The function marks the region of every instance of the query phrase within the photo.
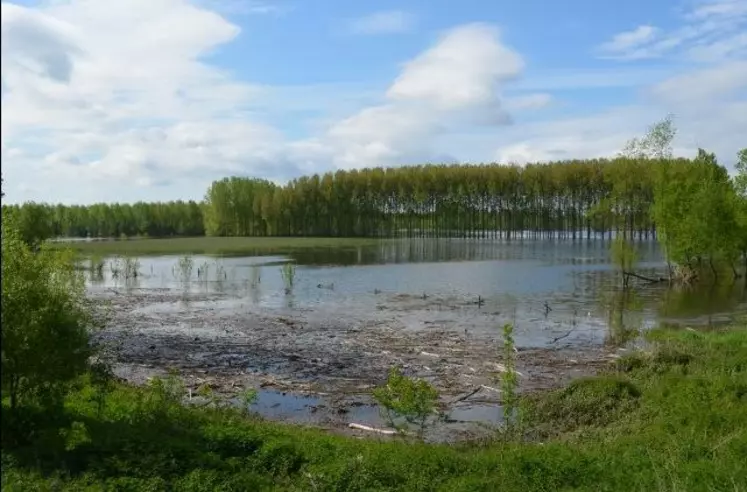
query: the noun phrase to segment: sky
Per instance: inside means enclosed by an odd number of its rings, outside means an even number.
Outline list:
[[[624,2],[593,0],[400,0],[49,0],[2,2],[2,166],[4,203],[38,201],[70,204],[201,199],[212,181],[229,176],[252,176],[282,183],[301,175],[356,168],[429,163],[534,162],[614,156],[630,138],[643,135],[650,125],[672,113],[677,131],[673,153],[692,157],[699,146],[714,152],[727,168],[733,168],[738,149],[747,147],[747,0],[631,0]]]

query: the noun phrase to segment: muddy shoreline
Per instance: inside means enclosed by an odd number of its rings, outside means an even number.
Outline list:
[[[436,323],[423,323],[421,328],[405,327],[400,317],[429,307],[393,301],[373,316],[364,319],[325,314],[312,309],[260,310],[237,302],[231,309],[224,308],[233,298],[220,294],[186,293],[168,289],[129,290],[110,289],[90,295],[106,306],[106,327],[95,335],[96,343],[106,347],[118,376],[139,385],[152,376],[176,370],[192,393],[202,384],[209,384],[215,392],[229,398],[245,388],[259,389],[259,400],[253,409],[266,418],[316,425],[336,431],[359,434],[346,426],[351,422],[377,426],[384,425],[369,395],[372,389],[383,382],[390,366],[400,365],[408,375],[426,378],[439,390],[446,420],[433,428],[431,439],[452,441],[477,436],[485,432],[485,424],[496,424],[500,417],[496,376],[502,369],[500,334],[472,333],[469,326],[440,326]],[[516,359],[521,392],[555,388],[574,378],[592,374],[619,354],[620,350],[589,344],[554,348],[518,348]],[[471,397],[460,399],[479,388]]]

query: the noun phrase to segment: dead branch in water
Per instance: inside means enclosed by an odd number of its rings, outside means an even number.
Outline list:
[[[482,386],[478,386],[478,387],[469,393],[454,400],[449,404],[452,405],[456,403],[458,403],[467,399],[479,392],[482,388]]]
[[[624,271],[623,274],[627,277],[632,277],[651,283],[669,282],[669,279],[662,277],[652,278],[654,277],[648,277],[632,272]]]

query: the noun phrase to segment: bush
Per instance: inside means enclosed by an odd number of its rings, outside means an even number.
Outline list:
[[[9,398],[11,409],[15,409],[21,402],[37,403],[45,407],[62,399],[67,388],[67,384],[86,370],[90,353],[89,332],[93,319],[86,300],[84,283],[81,273],[75,270],[72,254],[68,252],[56,252],[43,247],[37,252],[25,241],[12,218],[3,216],[2,233],[2,398]]]

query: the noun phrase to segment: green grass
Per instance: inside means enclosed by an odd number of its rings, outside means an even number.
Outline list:
[[[2,490],[242,491],[246,490],[329,491],[395,490],[410,491],[747,491],[747,326],[742,326],[719,332],[660,331],[653,334],[651,351],[623,358],[608,373],[575,382],[563,389],[536,395],[523,402],[532,442],[497,442],[451,446],[360,440],[327,434],[317,430],[267,422],[230,411],[187,408],[170,402],[156,391],[120,386],[108,396],[103,412],[98,415],[89,386],[68,397],[65,411],[50,417],[26,411],[23,418],[3,415]]]
[[[255,254],[284,253],[306,249],[327,248],[347,248],[378,244],[388,240],[371,238],[330,238],[298,237],[192,237],[185,238],[143,239],[57,242],[52,243],[54,247],[69,248],[84,254],[109,255],[119,254],[136,255],[199,254]]]

